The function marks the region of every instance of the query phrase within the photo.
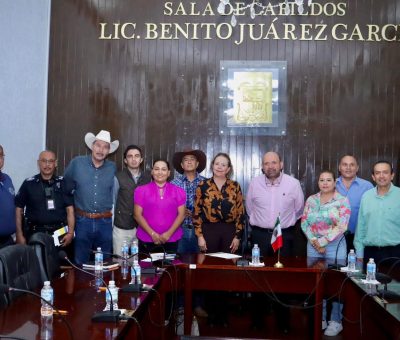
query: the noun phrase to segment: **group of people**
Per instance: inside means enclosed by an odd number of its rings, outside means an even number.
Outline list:
[[[377,187],[357,176],[359,168],[356,158],[347,154],[339,160],[339,178],[330,170],[321,171],[318,180],[319,191],[304,202],[304,194],[299,181],[283,172],[283,161],[277,152],[266,152],[262,159],[262,174],[252,179],[244,199],[239,183],[232,179],[233,167],[229,154],[217,153],[209,164],[212,175],[208,180],[199,174],[206,168],[207,158],[202,150],[187,150],[173,154],[173,165],[178,174],[170,183],[171,169],[169,162],[164,159],[154,160],[150,174],[143,169],[143,156],[141,148],[130,144],[123,153],[124,170],[117,172],[115,163],[106,158],[117,149],[120,142],[112,141],[109,131],[102,130],[96,135],[89,133],[85,135],[85,143],[91,151],[90,155],[74,157],[66,169],[64,176],[56,176],[57,159],[55,153],[47,150],[40,153],[38,161],[39,174],[25,180],[14,199],[14,190],[10,177],[1,172],[4,162],[4,150],[0,145],[0,246],[12,244],[11,234],[16,231],[16,243],[26,243],[33,232],[51,233],[63,226],[68,227],[60,245],[65,248],[73,241],[75,263],[80,264],[88,262],[94,249],[100,246],[105,254],[120,253],[123,242],[138,238],[140,251],[148,253],[158,248],[171,252],[237,252],[241,242],[247,212],[251,231],[251,242],[259,245],[261,256],[272,256],[271,238],[278,215],[284,239],[281,256],[292,256],[296,247],[296,222],[301,219],[301,228],[307,239],[307,257],[344,260],[349,250],[355,248],[359,261],[373,257],[377,263],[385,258],[400,257],[400,189],[392,184],[394,174],[392,165],[386,161],[377,161],[372,168],[372,178]],[[324,307],[323,326],[326,335],[337,335],[341,330],[341,304],[334,302],[329,325]]]

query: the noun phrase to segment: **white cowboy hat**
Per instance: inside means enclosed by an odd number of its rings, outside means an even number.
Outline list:
[[[101,130],[96,136],[92,133],[90,132],[85,135],[85,142],[88,147],[88,148],[92,150],[93,143],[97,140],[103,141],[110,144],[110,153],[112,153],[117,150],[120,141],[116,140],[112,142],[111,143],[111,139],[110,132],[105,130]]]

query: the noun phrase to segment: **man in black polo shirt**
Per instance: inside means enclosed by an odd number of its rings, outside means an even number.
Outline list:
[[[57,165],[55,153],[51,151],[44,151],[40,153],[37,163],[40,170],[40,173],[25,180],[15,198],[16,212],[16,241],[20,244],[26,244],[30,237],[37,232],[44,232],[52,235],[54,231],[64,226],[68,226],[68,233],[65,234],[60,242],[63,248],[72,242],[74,232],[75,222],[73,203],[73,198],[63,177],[54,175]],[[24,234],[24,211],[25,209],[26,226]]]

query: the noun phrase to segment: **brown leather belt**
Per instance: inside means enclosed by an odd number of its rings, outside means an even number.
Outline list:
[[[92,213],[86,212],[78,208],[75,208],[75,210],[76,214],[80,216],[85,217],[92,219],[108,218],[112,217],[112,212],[110,211],[98,213]]]

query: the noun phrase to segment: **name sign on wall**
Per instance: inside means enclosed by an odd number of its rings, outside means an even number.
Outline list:
[[[266,2],[250,12],[249,5],[240,1],[235,2],[221,1],[226,2],[221,13],[217,9],[218,2],[197,0],[199,1],[183,1],[155,2],[154,11],[161,10],[166,22],[145,22],[139,26],[136,22],[99,22],[99,40],[117,40],[121,39],[132,40],[178,40],[183,39],[192,40],[233,39],[236,45],[240,45],[248,39],[255,41],[272,40],[324,41],[332,39],[339,41],[392,42],[400,42],[400,24],[394,23],[373,23],[369,22],[346,24],[344,20],[349,14],[351,6],[356,6],[356,1],[338,2],[309,1],[304,3],[304,7],[300,12],[296,2]],[[357,9],[352,10],[363,11],[363,6],[359,4]],[[173,20],[179,17],[179,23]],[[182,23],[182,17],[188,20]]]

